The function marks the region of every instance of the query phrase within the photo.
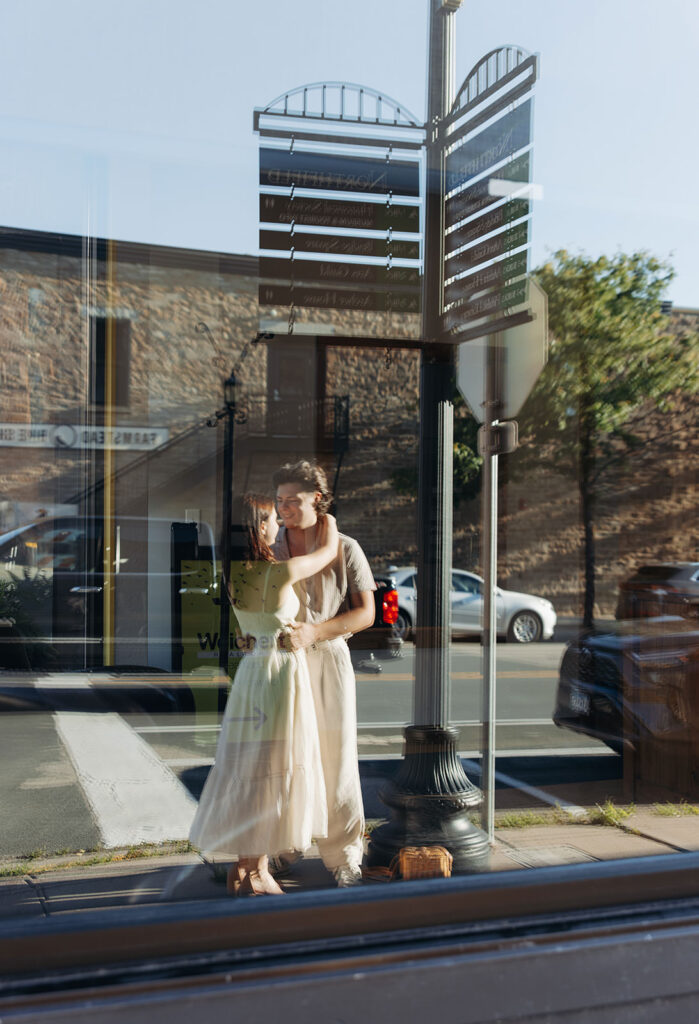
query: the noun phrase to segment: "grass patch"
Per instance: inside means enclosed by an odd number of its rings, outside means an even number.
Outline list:
[[[40,847],[21,855],[19,859],[29,861],[37,860],[49,856],[48,851],[45,847]]]
[[[0,868],[0,876],[5,878],[23,876],[27,873],[27,866],[23,864],[19,865],[16,865],[3,868]]]
[[[625,827],[624,823],[629,817],[635,813],[635,805],[631,804],[626,807],[620,807],[616,805],[609,799],[602,804],[598,804],[590,811],[587,819],[588,823],[593,824],[615,827]]]
[[[538,825],[544,825],[551,824],[554,820],[551,812],[522,811],[520,812],[507,812],[496,815],[495,822],[495,827],[500,828],[525,828]]]
[[[49,856],[45,850],[37,850],[17,858],[14,862],[0,865],[0,878],[9,878],[31,874],[35,875],[80,867],[91,867],[97,865],[194,852],[194,849],[188,839],[159,844],[142,844],[121,850],[107,851],[103,849],[64,851]],[[57,863],[55,857],[62,857]]]
[[[576,807],[570,810],[561,806],[557,803],[551,812],[552,818],[555,823],[560,825],[583,824],[588,823],[589,817],[588,812],[584,812],[582,808]]]
[[[687,803],[685,800],[677,804],[673,803],[657,804],[653,804],[653,813],[661,816],[672,817],[694,816],[699,815],[699,806]]]
[[[584,815],[573,813],[566,808],[558,804],[549,809],[500,812],[495,815],[495,828],[526,828],[531,826],[584,824],[589,822],[588,813]],[[473,822],[478,824],[477,816]]]

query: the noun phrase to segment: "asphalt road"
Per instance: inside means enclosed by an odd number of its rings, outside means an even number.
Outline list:
[[[121,679],[78,676],[28,681],[28,687],[44,705],[42,711],[12,710],[0,679],[0,748],[4,752],[0,789],[3,827],[0,831],[0,856],[6,858],[44,851],[52,853],[186,837],[199,793],[215,753],[220,715],[200,700],[198,713],[174,713],[161,701],[151,701],[146,711],[135,710]],[[497,735],[498,765],[511,768],[524,785],[544,785],[571,777],[583,781],[618,771],[619,760],[600,743],[556,728],[551,721],[562,644],[544,643],[529,646],[501,645],[498,651]],[[402,727],[410,722],[415,650],[407,644],[403,658],[381,660],[382,674],[357,671],[357,698],[359,749],[363,781],[368,784],[389,770],[389,763],[402,753]],[[480,644],[460,641],[452,646],[452,723],[460,730],[459,747],[477,781],[481,707]]]
[[[497,685],[496,690],[497,726],[496,733],[498,750],[505,752],[533,750],[606,749],[602,743],[557,728],[551,720],[558,678],[558,670],[564,647],[563,643],[544,642],[530,645],[499,644],[497,652]],[[381,659],[376,662],[382,669],[380,674],[362,671],[361,658],[355,658],[357,673],[357,706],[360,756],[398,755],[402,747],[402,727],[412,722],[412,699],[415,668],[415,651],[412,644],[406,644],[401,659]],[[460,730],[459,750],[467,757],[481,749],[480,728],[483,702],[480,643],[472,641],[461,641],[452,644],[451,724]]]
[[[563,644],[542,643],[529,645],[497,645],[497,710],[498,718],[550,718],[554,702],[558,671],[563,649]],[[355,658],[357,681],[357,707],[359,723],[369,725],[393,722],[407,723],[411,720],[413,684],[415,669],[415,651],[412,644],[405,644],[402,658],[375,660],[382,669],[381,674],[363,673],[361,659]],[[456,723],[480,719],[482,696],[481,645],[475,642],[465,641],[452,644],[452,721]]]

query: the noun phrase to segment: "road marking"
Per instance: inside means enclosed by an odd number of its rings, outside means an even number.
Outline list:
[[[155,734],[203,732],[219,733],[221,727],[220,723],[200,725],[192,722],[192,724],[135,726],[134,731],[140,734]],[[522,726],[526,727],[552,725],[551,717],[542,719],[498,719],[496,725],[509,727]],[[366,730],[380,728],[400,729],[406,727],[409,723],[404,721],[400,722],[388,722],[374,721],[372,722],[359,722],[356,728]],[[482,727],[482,720],[453,720],[448,723],[453,727]]]
[[[69,755],[106,847],[116,847],[187,838],[197,804],[193,797],[151,747],[116,713],[57,712],[53,716],[58,734]]]
[[[214,757],[186,757],[184,758],[167,758],[164,763],[171,767],[183,768],[190,767],[212,766],[214,763]]]
[[[551,717],[542,719],[509,719],[499,718],[496,722],[496,727],[505,726],[536,726],[553,725]],[[411,723],[405,721],[385,722],[379,722],[375,721],[358,723],[357,729],[389,728],[393,729],[400,728],[404,728]],[[477,720],[449,720],[449,727],[482,727],[482,720]]]
[[[524,670],[512,671],[497,671],[497,679],[538,678],[558,678],[558,671],[550,670]],[[357,681],[365,682],[369,681],[376,682],[378,678],[385,681],[412,681],[414,677],[413,673],[382,673],[373,674],[361,673],[356,674]],[[451,678],[461,680],[482,679],[482,672],[451,672]]]
[[[198,724],[194,723],[190,725],[178,725],[146,726],[134,727],[134,731],[141,734],[176,733],[199,732],[216,732],[220,731],[220,723],[216,724]]]
[[[494,774],[496,779],[508,786],[526,794],[550,806],[558,806],[564,809],[573,817],[584,817],[587,812],[583,807],[568,802],[559,797],[553,797],[545,791],[539,788],[528,784],[507,774],[496,770]],[[481,767],[470,760],[466,760],[464,764],[479,773]]]
[[[523,757],[580,756],[615,756],[608,748],[586,748],[538,748],[516,749],[503,749],[497,751],[497,758]],[[458,756],[473,766],[475,758],[480,758],[482,752],[478,750],[458,750]],[[381,753],[380,760],[400,760],[403,756],[403,752]],[[373,753],[359,754],[359,761],[372,761],[377,759],[377,755]],[[522,784],[517,780],[517,788],[522,788]],[[394,739],[403,741],[405,737],[401,736]],[[363,740],[360,736],[359,745],[361,749]],[[561,800],[557,800],[553,803],[562,804]],[[477,774],[479,766],[474,766]],[[367,748],[375,744],[368,743]],[[503,780],[507,777],[503,776]]]

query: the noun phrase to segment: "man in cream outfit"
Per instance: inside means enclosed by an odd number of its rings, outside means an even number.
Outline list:
[[[358,765],[355,680],[346,637],[370,626],[374,620],[373,577],[364,553],[354,539],[340,533],[340,551],[337,559],[321,572],[294,587],[301,603],[298,621],[284,642],[290,649],[306,651],[319,732],[321,757],[328,803],[328,837],[317,842],[325,866],[332,871],[339,887],[360,883],[363,851],[364,816]],[[283,524],[273,550],[278,559],[287,559],[314,550],[317,516],[329,510],[331,498],[323,469],[311,463],[302,461],[283,466],[274,476],[278,512]]]

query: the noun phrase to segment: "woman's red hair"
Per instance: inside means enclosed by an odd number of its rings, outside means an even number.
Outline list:
[[[231,561],[263,561],[272,562],[277,561],[263,535],[262,526],[271,516],[276,514],[273,499],[260,493],[247,492],[238,502],[231,535]]]

